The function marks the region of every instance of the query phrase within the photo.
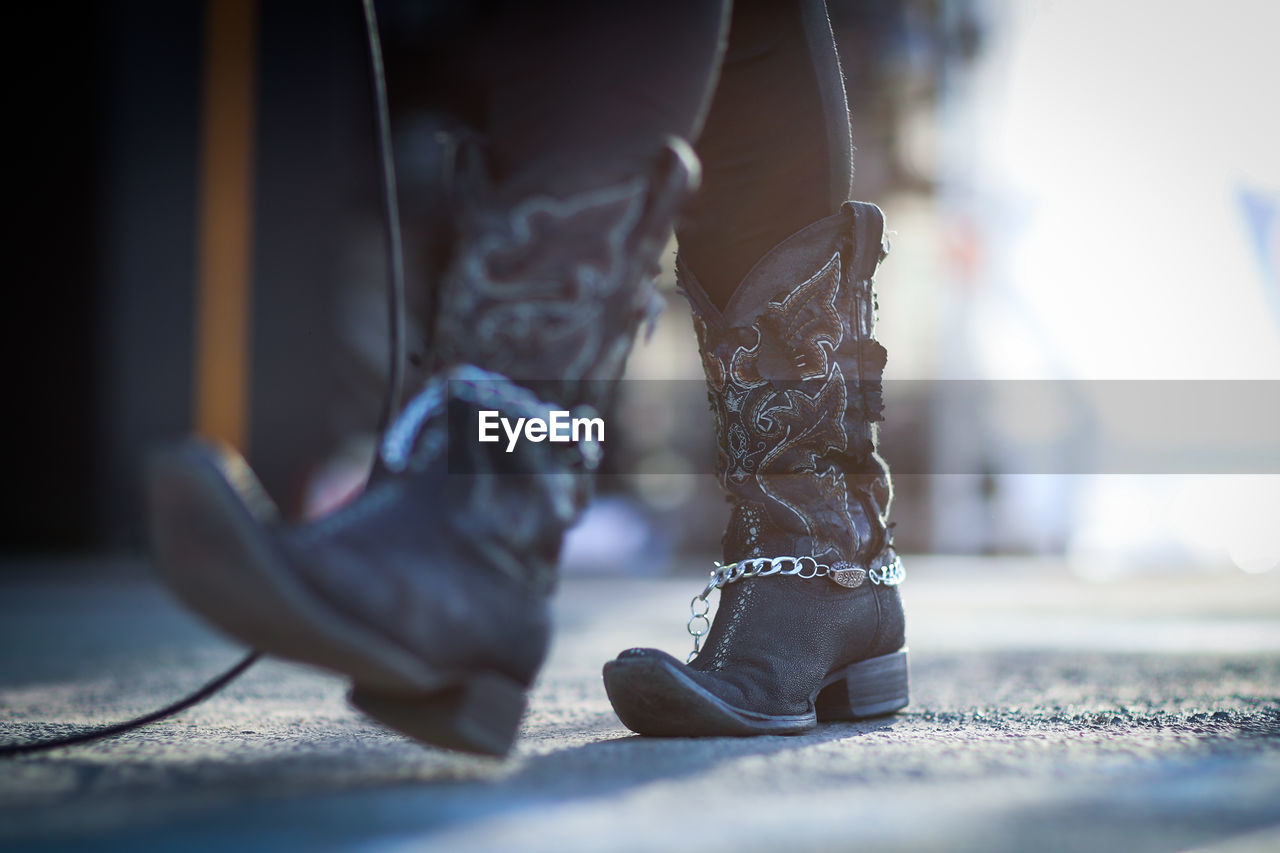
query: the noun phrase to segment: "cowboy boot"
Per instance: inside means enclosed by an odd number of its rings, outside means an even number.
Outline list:
[[[528,690],[545,658],[550,632],[548,607],[562,536],[585,505],[600,446],[587,437],[568,443],[522,441],[509,453],[506,442],[477,441],[480,412],[493,412],[512,421],[567,412],[590,419],[604,414],[638,327],[652,307],[652,274],[676,209],[693,182],[697,163],[687,145],[672,141],[647,174],[564,198],[532,197],[511,205],[472,183],[453,262],[442,283],[435,332],[435,374],[386,432],[379,450],[378,475],[359,499],[319,521],[299,526],[282,525],[246,463],[231,451],[195,441],[156,458],[150,476],[152,536],[162,576],[184,601],[214,625],[266,652],[333,670],[350,678],[352,703],[383,723],[426,743],[480,753],[504,755],[516,737]]]
[[[875,307],[872,277],[883,256],[883,215],[874,205],[847,202],[837,214],[807,226],[771,250],[741,282],[723,311],[716,309],[686,264],[678,261],[678,278],[691,301],[720,446],[717,473],[734,509],[723,542],[723,560],[691,605],[694,652],[686,664],[655,649],[629,649],[604,666],[605,687],[620,720],[636,733],[665,736],[755,735],[803,732],[825,719],[855,719],[893,712],[908,704],[903,612],[897,586],[903,575],[887,519],[892,492],[888,468],[877,451],[884,349],[873,337]],[[707,621],[708,595],[719,587],[722,598],[713,622]]]

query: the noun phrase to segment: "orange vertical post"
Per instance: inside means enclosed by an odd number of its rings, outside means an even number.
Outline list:
[[[244,452],[248,443],[253,205],[253,166],[256,63],[256,3],[252,0],[208,0],[206,8],[206,32],[201,143],[197,257],[195,427],[200,434],[225,441]]]

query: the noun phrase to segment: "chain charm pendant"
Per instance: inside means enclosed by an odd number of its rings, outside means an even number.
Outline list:
[[[857,588],[866,580],[867,576],[866,570],[847,563],[840,562],[832,565],[828,571],[827,576],[834,582],[843,587],[850,588]]]
[[[704,589],[691,600],[687,629],[693,640],[693,648],[685,663],[691,663],[700,652],[702,640],[710,631],[709,605],[708,599],[711,593],[729,584],[750,578],[776,575],[794,577],[806,580],[824,578],[844,588],[857,588],[869,579],[875,585],[896,586],[905,580],[905,571],[900,557],[895,554],[887,563],[869,570],[841,561],[828,565],[819,563],[812,557],[781,556],[770,558],[753,558],[726,565],[716,562]]]

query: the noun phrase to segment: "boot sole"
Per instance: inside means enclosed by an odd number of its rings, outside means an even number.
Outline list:
[[[450,673],[432,668],[402,647],[332,607],[289,571],[264,526],[274,521],[274,509],[265,506],[252,511],[229,480],[220,453],[199,443],[157,453],[151,462],[148,481],[153,544],[159,575],[184,603],[214,626],[265,652],[347,675],[354,681],[350,700],[361,710],[401,733],[433,745],[490,755],[505,755],[515,738],[525,707],[525,688],[516,681],[495,673]],[[242,488],[260,489],[255,482]]]
[[[907,650],[858,662],[829,675],[811,701],[814,710],[802,715],[770,715],[738,708],[710,693],[665,659],[643,657],[619,658],[604,665],[605,689],[620,719],[627,728],[641,735],[668,737],[739,736],[800,733],[813,729],[818,721],[859,720],[893,713],[909,704]]]

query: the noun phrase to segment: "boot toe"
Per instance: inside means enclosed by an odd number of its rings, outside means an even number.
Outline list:
[[[619,718],[627,728],[641,735],[677,737],[718,736],[743,736],[796,733],[811,729],[816,723],[816,715],[812,712],[796,715],[772,715],[741,708],[718,696],[702,682],[712,678],[706,674],[695,672],[668,654],[654,649],[629,649],[604,666],[604,680],[606,691]]]

